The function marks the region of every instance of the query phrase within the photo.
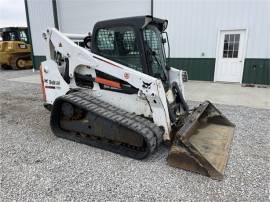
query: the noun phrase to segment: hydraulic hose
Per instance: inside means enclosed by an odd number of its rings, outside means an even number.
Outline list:
[[[172,85],[172,89],[176,96],[176,100],[177,98],[178,100],[182,106],[184,110],[184,111],[188,112],[189,110],[189,108],[183,96],[182,92],[179,87],[177,83],[178,82],[173,82]]]

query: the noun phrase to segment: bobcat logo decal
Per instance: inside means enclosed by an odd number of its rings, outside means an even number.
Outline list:
[[[143,81],[143,83],[142,87],[148,89],[150,89],[150,87],[152,83],[153,82],[149,83]]]

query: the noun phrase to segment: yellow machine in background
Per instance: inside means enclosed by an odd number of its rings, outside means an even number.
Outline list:
[[[10,68],[15,69],[23,69],[30,68],[32,67],[31,52],[31,45],[29,44],[28,31],[26,27],[7,27],[5,28],[0,28],[0,35],[2,39],[1,41],[0,39],[0,63],[1,67],[6,69]]]

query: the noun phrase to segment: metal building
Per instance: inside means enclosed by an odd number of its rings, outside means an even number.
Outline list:
[[[169,20],[168,31],[171,47],[169,63],[172,66],[187,70],[189,75],[189,79],[198,80],[261,84],[270,85],[270,0],[264,0],[161,0],[93,0],[89,1],[83,0],[25,0],[27,17],[29,27],[33,46],[33,56],[35,68],[39,67],[41,61],[45,60],[44,45],[41,35],[46,29],[46,27],[57,27],[61,32],[72,33],[80,33],[85,34],[91,31],[96,21],[114,18],[144,15],[151,15]]]

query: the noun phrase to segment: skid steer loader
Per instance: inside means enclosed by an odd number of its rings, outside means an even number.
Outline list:
[[[212,104],[208,101],[203,102],[197,107],[190,109],[185,100],[184,89],[182,78],[182,71],[168,66],[166,60],[164,44],[168,42],[166,35],[167,20],[158,19],[151,16],[141,16],[102,21],[96,23],[91,36],[84,36],[73,34],[64,34],[53,28],[49,28],[43,33],[43,37],[47,44],[47,60],[42,63],[40,70],[43,94],[45,102],[44,106],[51,111],[50,125],[56,136],[93,146],[136,159],[143,159],[157,150],[162,143],[172,144],[167,160],[169,165],[200,173],[215,179],[221,180],[226,166],[235,126]],[[80,39],[84,43],[77,43]]]

